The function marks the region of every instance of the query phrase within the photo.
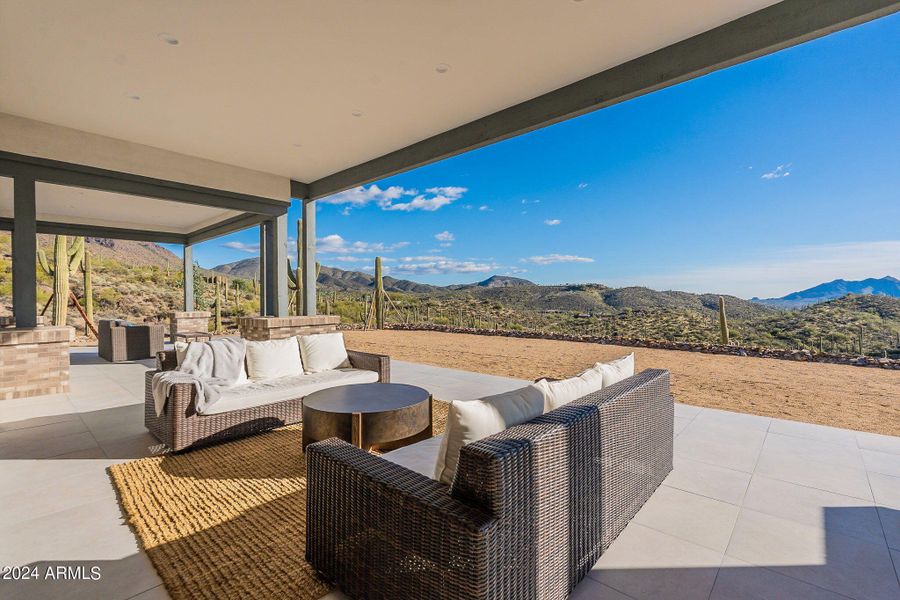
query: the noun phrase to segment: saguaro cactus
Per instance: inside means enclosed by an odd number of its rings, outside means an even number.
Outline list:
[[[84,298],[84,309],[88,320],[93,324],[94,320],[92,285],[92,273],[91,254],[85,249],[83,255],[83,260],[81,266],[83,276]]]
[[[381,257],[375,257],[375,295],[374,299],[375,303],[376,328],[380,330],[384,328],[384,293],[382,271],[382,262]]]
[[[69,283],[70,272],[81,264],[84,254],[84,237],[76,237],[70,246],[67,245],[67,237],[63,235],[56,235],[54,242],[54,261],[52,265],[48,262],[46,255],[42,249],[37,250],[39,263],[44,272],[53,278],[53,291],[52,320],[54,326],[62,326],[66,325],[67,310],[70,290]]]
[[[222,280],[221,276],[215,276],[214,280],[215,282],[215,290],[214,313],[215,318],[214,325],[216,334],[223,331],[222,322]]]
[[[730,343],[730,339],[725,308],[725,300],[723,296],[720,296],[718,300],[719,304],[719,317],[720,337],[720,341],[723,345],[727,345]]]

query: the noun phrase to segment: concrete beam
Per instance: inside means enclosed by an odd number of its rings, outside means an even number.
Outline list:
[[[273,242],[274,280],[274,316],[281,317],[289,316],[289,298],[287,264],[287,214],[285,213],[273,219],[274,238]]]
[[[268,220],[263,224],[264,238],[263,246],[265,259],[263,261],[265,268],[265,316],[275,316],[275,290],[277,274],[276,269],[275,255],[274,224],[272,220]]]
[[[286,210],[288,203],[283,201],[165,180],[70,163],[0,151],[0,174],[12,177],[25,176],[42,182],[115,192],[179,202],[270,215],[276,215]]]
[[[184,299],[184,312],[194,312],[194,280],[193,249],[191,245],[184,245],[183,252],[183,269],[184,279],[183,283]]]
[[[268,302],[268,283],[267,262],[266,239],[266,223],[264,222],[259,224],[259,270],[258,274],[259,280],[259,308],[260,316],[268,316]]]
[[[784,0],[766,8],[602,72],[374,159],[309,183],[307,198],[315,199],[406,171],[606,107],[868,21],[900,10],[898,0]]]
[[[250,228],[257,225],[268,218],[268,216],[251,213],[236,216],[221,222],[195,231],[187,235],[186,238],[190,244],[196,244],[214,238]]]
[[[40,234],[104,237],[113,239],[143,241],[162,243],[185,244],[187,237],[182,234],[103,226],[44,221],[38,220],[36,224],[36,231]],[[0,218],[0,230],[7,230],[12,231],[14,226],[14,218]]]
[[[302,314],[309,316],[316,315],[317,307],[316,247],[316,201],[303,201],[302,206],[302,235],[298,242],[301,246],[303,299]]]
[[[35,194],[36,185],[34,179],[16,177],[14,181],[14,222],[12,232],[12,266],[13,312],[17,327],[33,327],[37,326],[36,287],[36,262],[37,242]]]

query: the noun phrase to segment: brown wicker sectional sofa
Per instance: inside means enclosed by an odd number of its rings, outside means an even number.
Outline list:
[[[565,599],[672,469],[674,407],[667,370],[647,370],[494,436],[463,446],[455,479],[451,487],[334,438],[308,446],[307,561],[351,598],[418,599]]]
[[[158,352],[159,369],[145,372],[145,426],[159,441],[173,451],[180,451],[268,430],[277,427],[300,422],[302,414],[302,397],[252,407],[213,414],[199,414],[195,408],[195,390],[192,384],[176,384],[171,390],[162,414],[157,417],[152,389],[153,375],[159,371],[176,369],[176,356],[174,351]],[[390,360],[387,356],[347,350],[352,368],[377,372],[379,382],[390,382]]]
[[[99,320],[98,325],[98,355],[105,360],[112,362],[118,362],[154,358],[164,348],[165,325],[158,323],[148,323],[137,325],[120,320]]]

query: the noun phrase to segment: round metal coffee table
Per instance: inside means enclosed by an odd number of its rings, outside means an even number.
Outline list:
[[[432,437],[432,398],[427,390],[412,385],[387,383],[372,383],[339,386],[315,392],[304,398],[302,409],[302,447],[304,451],[308,444],[334,437],[340,438],[368,451],[374,448],[381,450],[390,450]]]

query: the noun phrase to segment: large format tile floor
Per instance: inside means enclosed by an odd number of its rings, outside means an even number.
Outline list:
[[[900,598],[900,438],[851,431],[676,404],[675,470],[575,591],[573,598],[584,600],[636,598],[689,599],[763,598],[839,599]],[[100,581],[13,582],[0,579],[0,599],[87,598],[156,600],[168,598],[156,573],[124,522],[105,469],[110,464],[149,455],[158,444],[143,428],[143,373],[152,363],[111,364],[100,360],[92,350],[77,350],[72,355],[72,393],[0,402],[0,566],[38,566],[42,572],[50,565],[101,567]],[[522,381],[395,361],[392,380],[422,385],[444,400],[471,398],[521,386]]]

